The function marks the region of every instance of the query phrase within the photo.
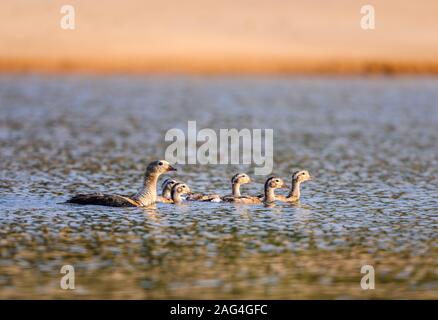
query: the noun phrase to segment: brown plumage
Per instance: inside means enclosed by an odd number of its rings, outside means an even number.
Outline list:
[[[243,173],[237,173],[231,178],[232,190],[232,194],[221,197],[221,200],[227,202],[232,202],[233,198],[240,197],[241,197],[240,189],[240,185],[250,183],[251,181],[250,177],[247,174]]]
[[[300,170],[302,171],[297,171],[293,173],[292,178],[292,183],[290,191],[288,195],[286,196],[280,195],[276,195],[276,199],[282,202],[297,202],[300,198],[301,193],[300,192],[300,187],[301,183],[310,180],[312,180],[312,177],[307,170]]]
[[[251,196],[231,197],[227,198],[223,201],[234,203],[247,204],[253,204],[272,203],[276,200],[274,190],[278,188],[286,188],[286,185],[283,180],[277,177],[271,177],[266,180],[264,187],[264,197]]]
[[[99,193],[95,193],[91,194],[79,194],[72,197],[66,202],[69,203],[79,204],[86,205],[97,205],[119,207],[133,207],[138,206],[138,203],[128,197],[118,195],[114,195]]]
[[[162,188],[162,194],[161,196],[157,196],[157,202],[164,203],[173,203],[173,201],[171,198],[171,192],[174,185],[178,183],[178,181],[174,179],[168,178],[164,180],[161,186]]]
[[[176,169],[170,165],[166,160],[158,160],[149,164],[145,172],[143,185],[139,192],[132,196],[113,195],[100,193],[82,194],[74,196],[67,201],[67,203],[71,203],[85,205],[97,205],[119,207],[125,207],[146,206],[155,203],[157,198],[156,189],[157,180],[160,175],[172,171],[176,171]]]
[[[188,194],[190,194],[191,191],[187,184],[183,183],[177,183],[172,187],[171,194],[171,198],[173,203],[178,204],[183,202],[181,195]]]

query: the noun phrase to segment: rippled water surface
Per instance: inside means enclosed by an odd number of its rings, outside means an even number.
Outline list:
[[[393,298],[438,298],[438,145],[438,78],[246,78],[99,76],[3,76],[0,81],[0,298]],[[272,207],[211,203],[159,204],[154,208],[113,208],[62,204],[71,195],[78,192],[101,191],[119,193],[135,192],[147,161],[163,158],[166,146],[164,135],[169,128],[187,128],[187,120],[196,120],[198,128],[274,128],[274,173],[290,183],[290,173],[296,168],[307,168],[316,178],[302,185],[302,200],[297,204],[278,204]],[[260,193],[265,176],[254,176],[253,167],[180,165],[176,177],[187,182],[195,192],[230,193],[229,177],[237,171],[247,171],[255,182],[241,188],[246,195]],[[75,266],[76,290],[60,290],[61,266],[66,264]],[[375,267],[376,289],[365,291],[360,288],[361,268],[366,263]]]

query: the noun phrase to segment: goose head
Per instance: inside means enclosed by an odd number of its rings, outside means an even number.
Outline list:
[[[181,195],[188,194],[192,193],[191,192],[191,190],[187,184],[183,183],[177,183],[173,186],[171,194],[172,198],[172,201],[173,199],[174,203],[178,203],[182,202],[182,200]]]
[[[273,189],[286,188],[287,188],[287,186],[284,181],[280,178],[276,177],[271,177],[267,179],[265,183],[265,190]]]
[[[292,177],[292,181],[295,183],[299,182],[300,183],[306,181],[312,180],[312,176],[310,174],[307,170],[301,170],[293,173]]]
[[[191,190],[187,184],[183,183],[178,183],[176,184],[175,184],[172,190],[173,190],[173,192],[179,195],[182,195],[191,193]]]
[[[170,165],[170,163],[164,160],[159,160],[152,162],[147,166],[146,173],[158,175],[168,172],[173,171],[177,171],[177,169]]]
[[[171,191],[174,185],[178,183],[178,181],[174,179],[168,178],[164,180],[161,186],[162,188],[162,196],[166,198],[170,198],[171,196]]]
[[[276,189],[283,188],[287,188],[287,186],[281,178],[275,177],[271,177],[266,180],[264,188],[264,202],[266,203],[270,203],[274,202],[275,198],[274,190]]]
[[[233,196],[238,197],[240,197],[241,196],[240,191],[240,185],[250,183],[251,181],[250,177],[247,174],[243,173],[237,173],[239,174],[235,174],[231,179],[232,187],[232,192]]]
[[[231,178],[231,182],[233,185],[236,184],[246,184],[251,182],[251,180],[250,178],[247,174],[243,173],[240,173],[236,174]]]

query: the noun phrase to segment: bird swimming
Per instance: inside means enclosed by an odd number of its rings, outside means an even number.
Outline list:
[[[312,180],[312,176],[310,174],[307,170],[299,170],[301,171],[297,171],[292,174],[292,183],[290,191],[288,195],[286,196],[280,195],[276,195],[276,199],[282,202],[295,202],[299,200],[301,195],[300,190],[301,183],[307,181]]]
[[[161,196],[157,196],[157,202],[164,203],[173,203],[171,196],[171,192],[174,185],[178,183],[178,180],[168,178],[164,180],[161,186],[162,188],[162,194]]]
[[[243,173],[237,173],[231,178],[232,190],[232,195],[228,195],[221,197],[221,200],[224,201],[231,202],[232,200],[231,198],[237,197],[241,197],[240,189],[240,185],[250,183],[251,181],[250,177],[247,174]]]
[[[178,184],[178,180],[170,178],[168,178],[164,180],[161,186],[162,188],[162,197],[170,199],[171,197],[171,191],[173,187],[177,182]]]
[[[126,207],[147,206],[157,202],[157,181],[160,175],[173,171],[177,171],[177,169],[172,166],[165,160],[159,160],[152,162],[147,166],[144,176],[143,185],[137,193],[131,196],[114,195],[101,193],[81,194],[74,196],[65,202],[84,205],[97,205],[119,207]]]
[[[216,194],[212,194],[196,193],[191,193],[186,197],[186,201],[193,201],[210,202],[208,201],[215,202],[221,202],[221,198],[220,195]]]
[[[183,183],[177,183],[172,187],[171,194],[171,198],[173,202],[173,203],[177,204],[182,203],[183,200],[181,196],[182,195],[191,193],[191,191],[187,184]]]

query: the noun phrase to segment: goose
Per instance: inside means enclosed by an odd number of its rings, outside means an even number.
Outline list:
[[[193,194],[189,194],[186,198],[187,201],[192,201],[211,202],[220,202],[222,201],[220,195],[216,194],[211,194],[211,195],[199,193],[191,193]]]
[[[251,181],[250,177],[247,174],[243,173],[237,173],[231,178],[232,190],[232,195],[227,195],[222,197],[221,200],[230,202],[232,200],[229,198],[237,197],[241,197],[240,189],[240,185],[250,183]]]
[[[292,174],[292,182],[291,189],[288,195],[286,196],[280,195],[276,195],[276,199],[282,202],[295,202],[299,200],[300,198],[300,187],[301,183],[307,181],[312,180],[312,176],[310,174],[307,170],[299,170],[301,171],[297,171]]]
[[[178,181],[174,179],[168,178],[164,180],[161,186],[162,188],[162,194],[161,196],[157,196],[157,202],[164,203],[173,203],[172,199],[171,198],[171,191],[174,185],[178,183]]]
[[[165,160],[158,160],[151,163],[147,167],[144,176],[143,185],[137,193],[131,196],[114,195],[98,193],[88,194],[81,194],[74,196],[67,201],[67,203],[86,205],[97,205],[117,207],[124,207],[147,206],[156,202],[157,198],[156,186],[159,175],[178,170],[172,166]]]
[[[182,200],[181,195],[188,194],[192,193],[191,192],[191,191],[187,184],[183,183],[177,183],[172,187],[171,194],[171,198],[173,202],[173,203],[177,204],[182,203],[183,199]]]
[[[237,203],[248,204],[252,204],[273,203],[276,199],[275,195],[274,190],[280,188],[288,188],[284,182],[281,178],[275,177],[271,177],[266,180],[264,187],[264,196],[262,197],[251,196],[231,197],[224,198],[224,201],[228,202]]]
[[[221,197],[217,194],[211,194],[195,193],[191,193],[187,195],[186,200],[187,201],[191,201],[214,202],[221,202]]]
[[[168,178],[164,180],[161,186],[162,188],[162,197],[170,199],[171,197],[171,191],[173,187],[177,182],[178,184],[178,180],[169,178]]]

